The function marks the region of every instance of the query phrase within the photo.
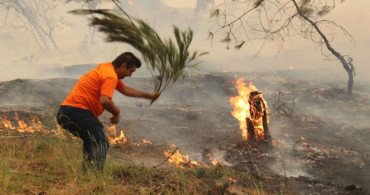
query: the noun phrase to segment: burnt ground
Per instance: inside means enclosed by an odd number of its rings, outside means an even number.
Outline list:
[[[175,144],[182,154],[189,155],[192,160],[207,161],[202,154],[210,151],[215,159],[236,170],[251,173],[255,171],[271,176],[282,177],[286,188],[305,194],[370,194],[370,127],[368,119],[370,115],[370,93],[362,84],[355,85],[353,97],[346,95],[345,89],[334,83],[307,82],[287,77],[276,73],[250,74],[215,73],[192,76],[169,87],[153,105],[144,100],[140,100],[115,94],[114,100],[121,109],[123,116],[117,128],[123,129],[132,143],[144,139],[151,141],[151,145],[111,147],[110,155],[119,160],[127,160],[152,166],[161,163],[166,159],[163,154],[163,150],[173,150],[170,144]],[[51,127],[55,122],[53,116],[58,106],[75,83],[76,79],[59,78],[44,80],[15,80],[0,83],[0,107],[2,114],[12,118],[16,111],[25,118],[34,113]],[[237,94],[234,84],[235,80],[240,77],[244,78],[246,83],[253,81],[256,87],[263,93],[269,107],[270,127],[272,138],[272,146],[253,149],[243,147],[238,121],[230,115],[232,109],[228,98]],[[144,78],[130,78],[124,81],[128,85],[148,91],[152,89],[151,80]],[[104,113],[100,119],[107,124],[109,113]]]

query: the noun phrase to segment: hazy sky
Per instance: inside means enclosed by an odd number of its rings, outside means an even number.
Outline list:
[[[276,69],[295,67],[305,69],[327,69],[342,74],[345,79],[346,73],[338,61],[325,61],[321,55],[320,48],[310,41],[304,40],[300,37],[296,37],[286,41],[282,51],[277,55],[277,47],[269,46],[264,49],[258,58],[251,58],[259,46],[252,45],[240,51],[230,50],[211,49],[212,53],[216,53],[211,58],[218,59],[214,61],[223,62],[218,66],[224,69],[234,70],[232,64],[229,64],[230,58],[244,60],[245,64],[237,64],[235,69],[242,69],[243,65],[247,69],[258,69],[259,66],[264,65],[269,68]],[[368,57],[370,53],[370,25],[368,25],[370,18],[370,0],[348,0],[343,3],[337,3],[336,7],[326,18],[333,21],[347,29],[350,34],[355,38],[357,44],[353,45],[348,39],[339,40],[344,37],[338,38],[334,47],[342,54],[352,56],[356,67],[357,77],[363,79],[370,77],[370,69]],[[171,6],[179,8],[191,7],[195,7],[196,0],[163,0],[163,2]],[[216,0],[216,5],[222,3],[224,0]]]
[[[159,11],[160,7],[155,10],[140,5],[133,0],[127,0],[135,5],[126,8],[132,11],[135,16],[140,17],[152,24],[165,37],[171,34],[170,30],[173,24],[178,25],[183,28],[191,25],[195,34],[192,49],[203,51],[210,51],[209,55],[203,58],[203,71],[245,71],[288,70],[290,66],[299,69],[321,69],[341,74],[346,80],[346,73],[338,61],[324,61],[320,53],[320,49],[311,42],[298,37],[287,40],[282,50],[277,54],[277,47],[273,44],[268,44],[257,58],[252,57],[258,49],[257,45],[250,44],[237,51],[233,49],[226,50],[224,44],[219,43],[220,37],[212,43],[207,39],[208,31],[212,23],[209,18],[209,10],[201,13],[203,17],[195,24],[191,24],[193,19],[196,0],[161,0],[166,5],[174,8],[165,13]],[[28,77],[34,72],[39,69],[72,65],[72,64],[95,63],[110,61],[124,50],[133,50],[122,44],[103,43],[104,35],[88,28],[86,18],[69,14],[66,11],[81,8],[79,4],[71,3],[67,5],[59,6],[54,15],[63,18],[66,23],[57,27],[55,33],[55,40],[59,47],[59,52],[54,51],[44,54],[37,46],[28,32],[18,28],[5,28],[4,25],[0,26],[0,59],[1,80]],[[353,56],[359,79],[364,79],[370,76],[370,69],[368,65],[368,58],[370,51],[370,25],[366,25],[370,18],[370,0],[348,0],[341,4],[337,4],[337,8],[325,18],[335,21],[347,29],[357,41],[355,47],[347,40],[337,40],[336,47],[341,54]],[[0,9],[0,17],[4,19],[6,15],[4,9]],[[216,0],[216,6],[224,1]]]

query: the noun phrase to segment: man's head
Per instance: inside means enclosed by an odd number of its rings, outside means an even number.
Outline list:
[[[127,76],[131,76],[134,71],[135,73],[136,68],[140,68],[141,66],[141,61],[135,55],[130,52],[124,52],[115,59],[112,63],[114,67],[116,73],[119,79],[122,79]]]

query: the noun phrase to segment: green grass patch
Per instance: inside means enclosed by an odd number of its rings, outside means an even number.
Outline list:
[[[48,194],[219,194],[230,193],[230,190],[238,190],[233,193],[265,194],[264,178],[258,178],[250,174],[240,173],[220,164],[215,166],[188,168],[162,167],[157,169],[132,163],[122,163],[113,159],[108,156],[105,165],[104,171],[99,173],[93,172],[84,173],[81,166],[82,156],[82,141],[73,139],[67,134],[65,139],[60,136],[47,136],[38,134],[28,137],[0,137],[0,194],[11,194],[38,193],[45,192]],[[275,180],[271,182],[281,182]]]

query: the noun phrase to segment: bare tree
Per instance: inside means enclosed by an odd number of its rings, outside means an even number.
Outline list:
[[[355,74],[352,58],[346,58],[331,46],[337,34],[344,34],[354,44],[355,40],[344,27],[337,24],[333,21],[322,19],[320,18],[333,10],[338,2],[342,2],[345,0],[242,0],[225,0],[223,7],[215,10],[211,13],[211,17],[215,17],[216,21],[210,29],[209,36],[213,39],[216,34],[225,33],[221,41],[226,43],[229,47],[232,43],[236,49],[240,49],[245,44],[258,40],[262,40],[262,44],[256,54],[258,55],[267,41],[277,41],[278,44],[283,44],[285,40],[289,37],[297,35],[301,35],[304,39],[308,39],[321,46],[321,52],[327,59],[333,56],[341,62],[348,75],[348,83],[347,90],[348,94],[352,94],[352,91],[354,82],[353,78]]]
[[[46,53],[50,48],[50,46],[57,50],[59,50],[56,42],[53,37],[55,29],[62,22],[54,17],[54,11],[56,6],[54,1],[40,0],[0,0],[0,10],[5,12],[5,16],[3,19],[2,29],[8,28],[19,31],[20,30],[25,30],[29,32],[41,50],[42,49]]]
[[[95,38],[96,28],[93,26],[89,26],[88,29],[88,34],[86,34],[84,39],[80,42],[80,48],[84,48],[82,49],[84,50],[95,44]],[[100,6],[102,2],[102,0],[69,0],[65,1],[68,3],[70,2],[74,2],[80,5],[81,9],[98,9]],[[91,17],[89,16],[87,15],[87,17]]]

